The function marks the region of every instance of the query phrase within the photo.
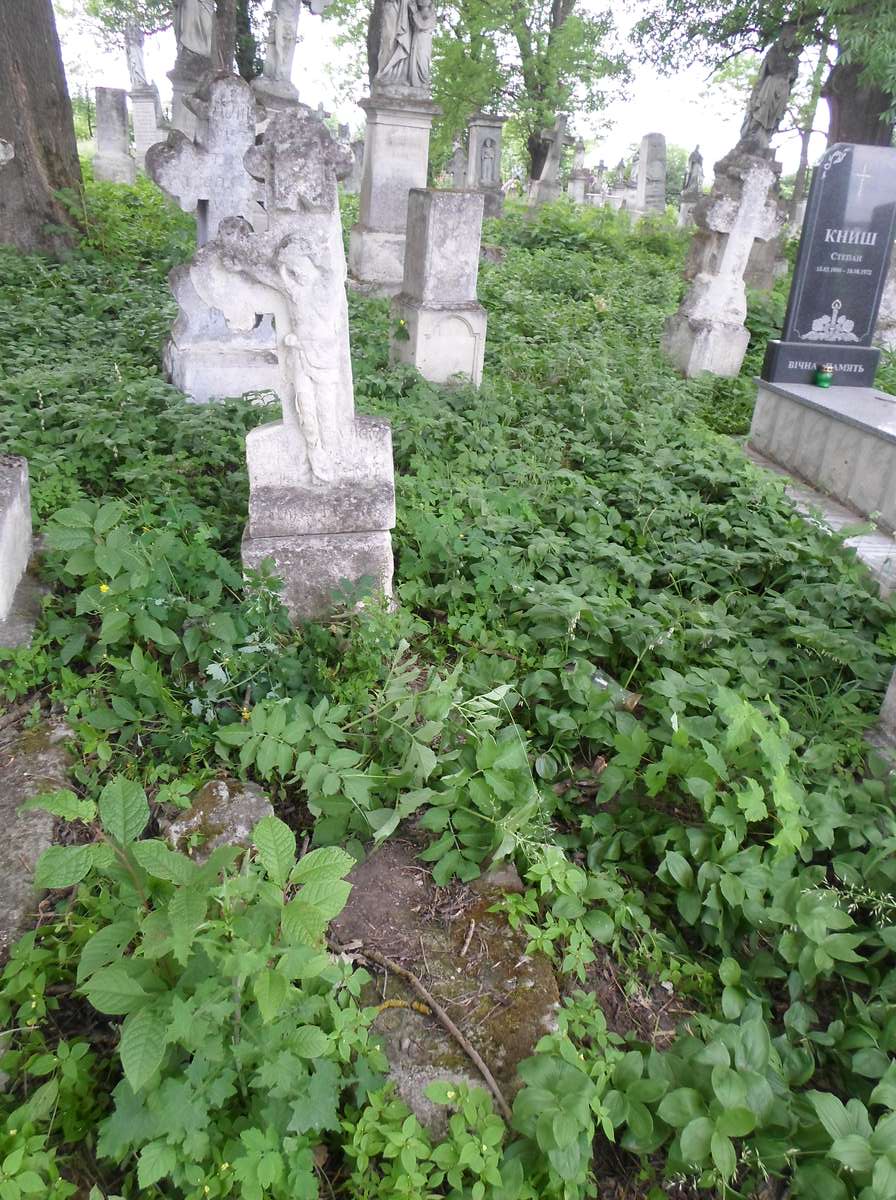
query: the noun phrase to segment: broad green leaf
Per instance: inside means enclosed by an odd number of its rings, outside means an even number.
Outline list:
[[[120,956],[134,936],[136,929],[136,921],[131,919],[114,922],[100,929],[90,937],[81,950],[76,977],[79,984],[101,967],[105,966]]]
[[[322,937],[327,923],[326,919],[317,909],[300,899],[294,899],[282,909],[281,924],[283,932],[288,941],[311,945],[317,944]]]
[[[329,1040],[327,1036],[322,1030],[315,1026],[299,1026],[291,1036],[289,1044],[293,1052],[303,1058],[319,1058],[325,1054],[329,1045]]]
[[[314,883],[343,878],[356,864],[356,860],[345,851],[337,847],[322,847],[304,855],[292,870],[290,877],[291,883]]]
[[[326,881],[310,882],[302,885],[297,897],[302,903],[310,904],[328,920],[338,915],[344,908],[351,890],[352,885],[343,879],[331,879]]]
[[[182,854],[171,849],[159,839],[136,841],[131,848],[133,855],[141,867],[149,874],[155,878],[175,883],[183,884],[191,882],[196,876],[198,872],[197,864]]]
[[[678,1088],[665,1095],[658,1108],[658,1114],[662,1120],[675,1128],[682,1128],[695,1118],[705,1114],[705,1105],[699,1092],[691,1088]]]
[[[769,1060],[771,1049],[771,1042],[767,1026],[761,1016],[745,1022],[741,1027],[741,1037],[735,1051],[736,1066],[740,1069],[749,1069],[763,1074]]]
[[[112,964],[97,971],[83,989],[89,1001],[98,1011],[109,1014],[125,1014],[143,1006],[146,999],[146,992],[129,970],[131,959],[127,964],[123,963]]]
[[[295,836],[292,831],[284,822],[273,816],[266,816],[260,820],[253,831],[252,840],[257,850],[259,859],[270,879],[280,887],[285,887],[294,865],[296,845]]]
[[[196,931],[205,918],[208,896],[207,890],[200,886],[180,886],[169,901],[167,912],[170,920],[176,955],[180,962],[185,963]]]
[[[132,842],[140,835],[148,822],[150,813],[145,792],[138,782],[118,775],[104,787],[99,797],[99,813],[104,828],[108,834],[121,844]]]
[[[159,1139],[146,1145],[141,1150],[137,1165],[137,1180],[140,1188],[148,1189],[171,1173],[177,1164],[177,1155],[174,1147],[168,1145],[164,1139]]]
[[[728,986],[736,986],[740,983],[742,974],[740,965],[733,958],[727,957],[722,960],[719,970],[719,977],[723,985]]]
[[[746,1102],[746,1090],[744,1082],[738,1074],[728,1067],[718,1065],[712,1068],[711,1078],[713,1091],[722,1105],[726,1108],[744,1107]]]
[[[151,1079],[162,1063],[165,1053],[166,1025],[151,1008],[144,1008],[129,1015],[123,1024],[119,1050],[125,1075],[132,1089],[137,1092]]]
[[[21,807],[21,811],[39,810],[45,811],[66,821],[80,821],[90,823],[96,815],[96,804],[87,798],[80,798],[67,788],[50,793],[42,793],[28,799]]]
[[[756,1117],[748,1107],[733,1107],[726,1110],[720,1114],[716,1120],[716,1130],[728,1137],[743,1137],[752,1132],[756,1125]]]
[[[289,985],[285,977],[277,971],[266,969],[257,975],[253,982],[253,989],[263,1021],[266,1024],[273,1020],[279,1013],[286,999],[289,989]]]
[[[854,1123],[841,1100],[837,1097],[831,1094],[818,1091],[809,1091],[807,1095],[821,1123],[833,1141],[856,1132]]]
[[[70,887],[81,881],[87,874],[92,864],[92,857],[90,847],[85,845],[52,846],[47,849],[38,861],[35,871],[34,880],[36,888],[49,888],[58,889]]]
[[[709,1156],[714,1130],[714,1122],[707,1117],[697,1117],[688,1123],[682,1131],[680,1137],[680,1146],[683,1159],[687,1164],[702,1165]]]
[[[835,1140],[829,1152],[830,1156],[851,1170],[857,1172],[870,1171],[874,1163],[874,1157],[868,1139],[857,1134],[851,1134]]]
[[[720,1132],[714,1132],[711,1141],[711,1153],[713,1161],[724,1179],[728,1180],[734,1175],[737,1164],[737,1156],[733,1145],[729,1138]]]

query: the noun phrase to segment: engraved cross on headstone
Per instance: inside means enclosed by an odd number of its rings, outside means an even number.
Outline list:
[[[192,103],[201,117],[200,130],[192,141],[179,131],[171,131],[167,142],[149,148],[146,160],[147,174],[187,212],[195,212],[197,221],[197,243],[201,246],[216,236],[220,223],[227,217],[242,216],[255,228],[264,227],[265,221],[258,183],[245,170],[243,158],[256,141],[256,106],[252,89],[240,78],[233,76],[218,79],[211,83],[207,100],[195,99]]]

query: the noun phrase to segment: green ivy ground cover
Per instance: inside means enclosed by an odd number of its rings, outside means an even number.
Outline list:
[[[490,335],[484,388],[444,390],[387,365],[388,305],[351,296],[357,406],[393,421],[399,517],[395,538],[398,611],[342,606],[327,626],[291,630],[269,577],[241,578],[237,549],[246,507],[244,432],[275,412],[243,402],[191,407],[158,376],[159,349],[173,315],[163,274],[189,253],[189,226],[144,182],[135,190],[90,185],[85,244],[65,265],[0,251],[0,446],[28,456],[50,594],[34,645],[4,662],[3,697],[62,705],[77,738],[74,789],[44,799],[69,835],[41,861],[38,881],[54,889],[54,915],[18,944],[0,982],[0,1018],[12,1031],[1,1066],[17,1081],[2,1099],[0,1195],[226,1197],[465,1197],[510,1200],[596,1196],[604,1138],[630,1154],[633,1196],[663,1197],[678,1182],[706,1195],[751,1196],[768,1175],[789,1179],[795,1196],[889,1200],[896,1192],[895,826],[887,771],[863,749],[896,652],[896,621],[856,559],[795,515],[778,482],[760,477],[728,436],[749,426],[750,374],[781,310],[781,294],[753,305],[754,346],[741,380],[681,382],[657,352],[661,323],[680,297],[683,238],[663,221],[631,231],[619,216],[554,207],[533,222],[516,213],[488,230],[507,255],[480,273]],[[506,900],[507,914],[579,989],[527,1063],[508,1129],[483,1091],[435,1087],[432,1099],[451,1110],[448,1136],[437,1146],[384,1085],[383,1064],[361,996],[366,975],[325,953],[325,928],[346,902],[351,861],[413,814],[432,835],[425,857],[439,884],[472,878],[490,861],[515,860],[528,890]],[[162,843],[157,822],[217,771],[261,781],[281,815],[258,825],[250,853],[219,852],[203,867]],[[695,1015],[667,1049],[610,1034],[590,983],[596,958],[611,954],[633,986],[641,976],[666,983]],[[313,851],[297,859],[296,834],[309,834]]]

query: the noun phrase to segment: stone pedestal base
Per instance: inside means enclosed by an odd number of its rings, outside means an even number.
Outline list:
[[[136,164],[134,159],[128,155],[111,155],[97,153],[93,160],[93,172],[95,180],[125,184],[134,184],[136,177]]]
[[[350,284],[372,294],[383,295],[394,295],[400,290],[403,278],[405,245],[405,233],[392,233],[365,228],[358,223],[350,230],[348,263]]]
[[[166,379],[181,391],[193,403],[206,403],[256,392],[277,395],[280,379],[277,355],[273,349],[256,348],[222,343],[180,345],[172,339],[166,345],[163,356],[163,367]]]
[[[31,550],[31,520],[29,478],[27,460],[18,456],[0,454],[0,621],[4,621],[11,611],[17,587],[27,568]]]
[[[572,202],[576,204],[585,204],[586,189],[589,177],[587,173],[573,173],[569,179],[567,187],[567,194]]]
[[[896,398],[872,388],[836,387],[822,389],[808,385],[785,385],[758,381],[758,393],[749,440],[754,449],[867,517],[875,514],[879,524],[890,531],[896,529]]]
[[[444,384],[458,375],[478,387],[482,378],[487,322],[487,314],[479,304],[453,308],[438,308],[421,304],[402,294],[393,301],[393,316],[404,321],[408,338],[393,337],[391,343],[391,360],[415,366],[428,381]]]
[[[325,480],[310,476],[302,437],[279,421],[260,426],[248,433],[246,447],[250,487],[249,518],[242,544],[243,565],[256,570],[264,559],[273,559],[275,573],[284,580],[283,600],[294,622],[325,616],[333,607],[333,594],[369,581],[369,590],[391,596],[393,564],[390,530],[395,525],[395,506],[390,424],[375,417],[357,416],[351,435],[337,447],[329,446],[327,457],[331,473]]]
[[[667,319],[664,329],[663,342],[664,351],[673,363],[688,378],[706,371],[721,377],[736,377],[740,371],[749,341],[749,332],[741,325],[697,319],[678,313]]]
[[[272,560],[274,573],[283,581],[282,600],[294,623],[323,618],[333,611],[334,597],[348,589],[360,589],[391,597],[394,566],[390,532],[379,532],[252,538],[246,532],[242,541],[241,552],[244,569],[258,570],[265,560]]]
[[[349,273],[353,281],[368,290],[392,295],[400,289],[403,277],[405,233],[409,190],[426,186],[430,135],[432,120],[442,111],[423,95],[417,96],[405,88],[399,95],[381,91],[360,103],[366,112],[367,121],[358,223],[351,232],[349,255]]]
[[[504,193],[500,187],[494,188],[484,188],[480,189],[484,198],[483,220],[503,217],[504,207]]]

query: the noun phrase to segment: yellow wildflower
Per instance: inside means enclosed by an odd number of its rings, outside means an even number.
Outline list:
[[[99,586],[99,591],[104,594],[110,590],[108,583],[101,583]]]

